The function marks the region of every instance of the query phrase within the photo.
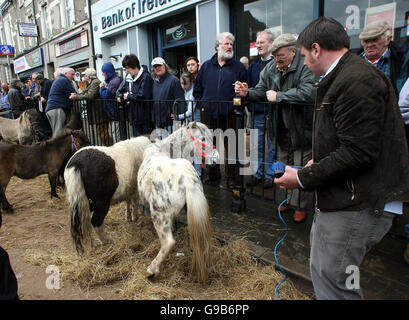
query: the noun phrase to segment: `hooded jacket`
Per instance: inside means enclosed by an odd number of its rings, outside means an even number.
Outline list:
[[[107,100],[111,100],[115,99],[116,92],[119,87],[121,83],[121,79],[116,75],[115,68],[111,62],[108,62],[102,65],[102,72],[105,72],[106,76],[105,81],[108,85],[99,89],[101,98]],[[115,101],[105,101],[104,106],[104,110],[109,120],[115,120],[115,121],[119,120],[119,113],[117,105]]]

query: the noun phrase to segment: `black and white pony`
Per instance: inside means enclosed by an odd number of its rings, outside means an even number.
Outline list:
[[[102,244],[111,242],[103,230],[103,222],[109,210],[110,205],[124,201],[127,201],[127,220],[136,219],[136,209],[138,202],[138,185],[137,180],[139,168],[146,155],[145,167],[152,161],[157,165],[154,169],[158,175],[153,182],[168,188],[173,187],[177,191],[185,190],[185,196],[178,195],[178,201],[169,198],[170,203],[178,203],[181,209],[187,202],[188,207],[188,223],[191,224],[201,220],[196,228],[205,228],[201,235],[208,234],[209,219],[207,207],[207,202],[199,210],[192,205],[190,189],[186,186],[191,183],[200,198],[200,203],[204,203],[205,200],[199,179],[191,163],[187,160],[173,163],[175,172],[178,176],[182,172],[186,172],[186,180],[178,178],[175,183],[168,181],[167,175],[161,176],[161,168],[162,164],[168,173],[168,164],[158,163],[152,156],[158,152],[168,160],[171,153],[175,156],[184,156],[192,160],[195,151],[209,146],[211,157],[217,158],[217,151],[212,148],[212,135],[204,124],[192,122],[186,127],[182,127],[165,139],[153,145],[147,137],[139,137],[119,142],[110,147],[87,147],[80,150],[69,160],[64,174],[70,211],[71,234],[78,253],[84,252],[84,245],[93,239],[91,235],[93,228]],[[159,207],[148,191],[143,191],[144,202],[154,209],[152,217],[154,220],[168,221],[168,216],[173,218],[175,214],[173,208],[170,214],[165,210],[169,207],[163,206]],[[148,268],[148,275],[151,276],[158,273],[159,267],[155,268]],[[193,244],[197,242],[198,233],[194,233],[192,237]],[[150,154],[144,150],[156,150]],[[152,179],[151,172],[146,179]],[[160,254],[169,251],[161,249]],[[158,232],[159,236],[163,233]]]

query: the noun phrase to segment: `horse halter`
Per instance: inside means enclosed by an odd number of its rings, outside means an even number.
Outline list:
[[[71,147],[73,152],[79,151],[78,150],[78,148],[75,142],[75,140],[72,134],[71,135],[72,145]]]
[[[186,130],[192,140],[195,141],[195,145],[198,151],[199,156],[201,156],[204,160],[206,157],[206,153],[207,155],[208,151],[216,149],[216,147],[214,146],[209,146],[201,142],[192,136],[187,128],[186,129]],[[202,153],[202,149],[200,146],[204,147],[204,151]],[[202,160],[202,162],[201,167],[204,168],[204,165]]]

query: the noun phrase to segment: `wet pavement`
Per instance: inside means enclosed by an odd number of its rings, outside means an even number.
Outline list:
[[[215,186],[204,185],[205,192],[211,211],[211,220],[216,235],[220,240],[227,241],[233,236],[243,237],[247,239],[253,256],[265,263],[276,265],[274,257],[274,248],[278,242],[284,235],[286,230],[278,215],[274,202],[261,199],[256,196],[262,194],[261,189],[248,190],[248,192],[253,191],[254,195],[246,194],[246,209],[240,214],[231,213],[232,192]],[[360,283],[366,299],[384,300],[395,299],[409,299],[409,265],[403,260],[403,253],[407,243],[406,237],[404,233],[404,225],[409,223],[409,213],[407,212],[396,220],[389,234],[367,254],[360,268]],[[298,289],[312,298],[314,297],[309,270],[309,235],[314,214],[309,214],[305,222],[298,225],[292,221],[293,210],[289,210],[282,213],[283,218],[287,224],[289,229],[287,237],[280,245],[277,250],[278,260]]]

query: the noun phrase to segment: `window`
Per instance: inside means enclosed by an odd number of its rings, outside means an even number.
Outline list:
[[[365,26],[367,16],[371,18],[380,19],[390,17],[394,25],[394,30],[393,34],[395,42],[399,45],[407,39],[406,30],[407,27],[406,14],[409,10],[409,1],[405,0],[398,0],[393,2],[390,0],[325,0],[324,15],[335,19],[341,23],[345,28],[351,40],[351,49],[358,49],[362,46],[360,44],[359,35]],[[395,17],[393,20],[393,14],[394,13]]]
[[[50,9],[48,5],[43,7],[42,6],[43,14],[43,22],[42,20],[43,34],[45,39],[50,38],[52,35],[52,27]]]
[[[256,36],[257,32],[268,28],[277,36],[283,33],[290,33],[299,34],[313,19],[313,11],[314,1],[284,0],[267,0],[251,1],[241,0],[232,2],[233,7],[234,31],[236,39],[236,57],[247,56],[250,58],[257,56],[257,51],[250,55],[250,45],[256,41]]]
[[[65,2],[65,7],[67,19],[67,27],[72,27],[75,23],[75,17],[74,4],[74,0],[64,0]]]

